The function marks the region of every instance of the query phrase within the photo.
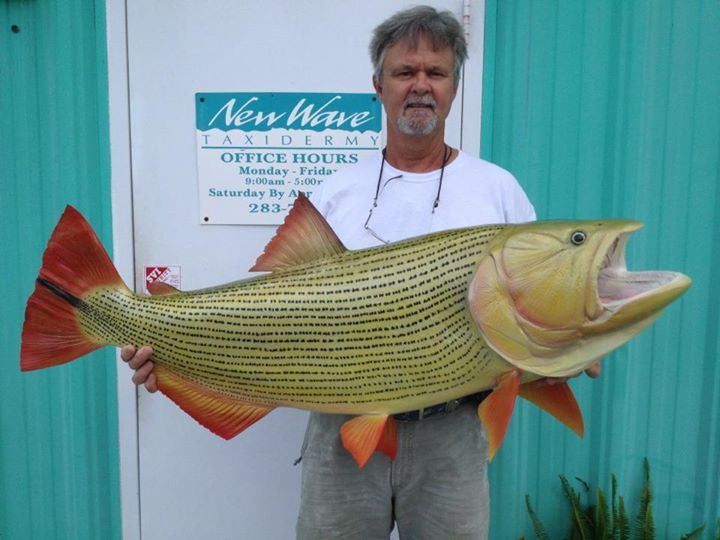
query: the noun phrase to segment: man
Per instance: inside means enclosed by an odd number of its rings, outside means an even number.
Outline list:
[[[373,246],[445,229],[492,223],[534,221],[535,211],[515,179],[501,168],[470,156],[445,144],[445,123],[458,87],[460,70],[468,54],[462,28],[450,12],[438,12],[430,7],[417,7],[397,13],[375,29],[370,49],[374,70],[372,82],[387,114],[387,148],[380,154],[337,172],[311,199],[349,249]],[[398,454],[393,462],[377,451],[362,470],[343,447],[338,432],[348,416],[311,413],[302,451],[303,474],[301,504],[296,533],[299,539],[387,539],[395,523],[402,539],[486,538],[488,528],[487,439],[476,412],[482,396],[470,396],[456,401],[396,416],[398,431]],[[136,372],[132,380],[155,392],[157,386],[149,360],[151,349],[125,347],[122,356]]]

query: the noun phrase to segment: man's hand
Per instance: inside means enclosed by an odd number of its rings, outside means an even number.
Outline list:
[[[135,371],[132,377],[132,382],[137,385],[143,384],[149,393],[153,393],[158,390],[156,377],[153,372],[154,364],[150,359],[153,353],[152,348],[148,346],[142,347],[138,351],[131,345],[127,345],[122,348],[120,353],[121,359],[127,363],[129,367]]]
[[[601,373],[601,364],[598,362],[589,368],[585,370],[585,374],[594,379],[598,377]],[[544,384],[551,385],[565,382],[569,379],[579,376],[579,374],[572,377],[551,378],[549,377],[542,380]]]
[[[597,378],[601,373],[601,364],[598,362],[586,370],[585,371],[586,374],[591,378]]]

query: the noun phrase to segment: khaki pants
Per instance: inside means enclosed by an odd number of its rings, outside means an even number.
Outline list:
[[[343,448],[339,435],[340,426],[350,417],[313,413],[310,418],[303,447],[302,460],[303,467],[300,512],[297,525],[297,539],[302,540],[387,540],[395,523],[402,540],[486,539],[488,534],[489,502],[487,475],[487,439],[474,405],[466,404],[451,412],[412,422],[398,422],[398,454],[393,462],[377,451],[363,469],[359,468],[349,453]]]

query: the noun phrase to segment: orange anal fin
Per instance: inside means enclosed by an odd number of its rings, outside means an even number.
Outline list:
[[[520,386],[519,395],[549,413],[575,432],[580,437],[584,437],[584,423],[580,409],[570,387],[566,382],[551,384],[544,383],[540,381],[535,381]]]
[[[397,449],[395,419],[387,415],[364,415],[353,418],[341,425],[340,434],[343,445],[352,455],[362,469],[376,449],[380,450],[393,459]]]
[[[395,459],[397,452],[397,428],[395,419],[393,416],[389,416],[385,425],[385,428],[378,444],[377,449],[387,455],[391,460]]]
[[[488,433],[489,459],[492,460],[504,438],[512,416],[515,402],[518,393],[520,376],[519,372],[515,370],[500,377],[498,384],[490,395],[481,402],[478,409],[479,416]]]
[[[241,401],[208,389],[194,382],[188,380],[176,374],[164,367],[156,364],[154,369],[159,390],[165,394],[183,410],[203,426],[224,439],[231,439],[272,411],[273,407],[252,404]]]
[[[156,296],[173,294],[181,292],[179,289],[165,282],[159,281],[154,281],[154,282],[147,284],[146,288],[151,295]]]

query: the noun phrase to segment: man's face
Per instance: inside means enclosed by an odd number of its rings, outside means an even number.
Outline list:
[[[382,102],[388,116],[389,130],[395,129],[406,135],[428,135],[439,129],[443,133],[445,121],[456,93],[456,89],[453,78],[454,54],[450,48],[433,50],[432,41],[423,35],[419,37],[416,48],[411,48],[408,41],[402,41],[387,49],[383,64],[382,77],[380,81],[373,77],[374,87]]]

